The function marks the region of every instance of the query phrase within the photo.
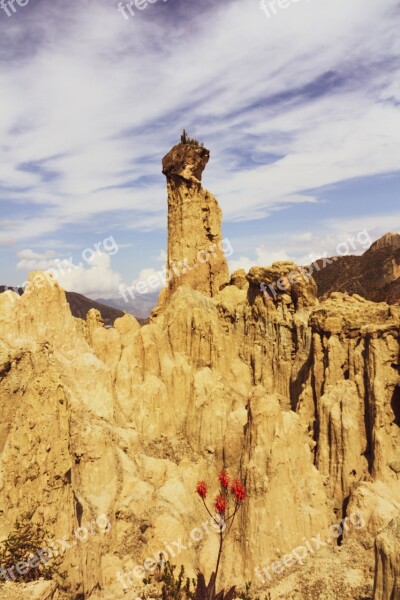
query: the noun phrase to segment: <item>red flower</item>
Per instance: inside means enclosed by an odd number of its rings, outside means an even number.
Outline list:
[[[201,480],[201,481],[198,482],[196,486],[196,492],[201,498],[205,499],[207,494],[207,484],[206,482]]]
[[[215,499],[214,503],[214,507],[217,513],[222,514],[225,512],[227,505],[226,501],[224,497],[220,495],[218,495]]]
[[[246,498],[247,493],[245,488],[241,481],[237,479],[233,481],[231,488],[231,492],[235,497],[238,503],[239,502],[243,502]]]
[[[222,488],[227,489],[229,485],[229,477],[226,471],[222,471],[218,476],[219,481],[222,487]]]

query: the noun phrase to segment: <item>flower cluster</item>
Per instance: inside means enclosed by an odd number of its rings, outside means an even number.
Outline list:
[[[199,481],[196,486],[196,491],[199,496],[204,499],[206,498],[207,494],[207,483],[204,481]]]
[[[229,491],[230,478],[227,472],[224,470],[219,473],[218,478],[220,486],[220,492],[216,497],[214,501],[214,509],[218,514],[223,515],[227,511],[229,500]],[[247,494],[244,484],[238,479],[234,479],[230,488],[230,492],[235,504],[235,513],[240,504],[245,501]],[[196,486],[196,492],[205,503],[208,487],[206,481],[200,480]]]
[[[247,496],[246,490],[244,486],[240,480],[236,479],[232,484],[231,488],[231,492],[235,497],[237,502],[243,502],[246,498],[246,494]]]
[[[227,503],[225,498],[221,495],[217,495],[214,501],[214,507],[217,513],[221,515],[225,513],[227,507]]]
[[[229,477],[225,470],[219,473],[218,478],[222,488],[227,489],[229,485]]]

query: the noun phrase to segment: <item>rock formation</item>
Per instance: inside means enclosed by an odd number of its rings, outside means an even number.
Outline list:
[[[333,293],[327,301],[315,309],[310,318],[310,324],[313,330],[313,367],[310,381],[305,387],[299,410],[312,415],[315,405],[317,418],[316,439],[317,443],[316,464],[321,473],[329,476],[329,487],[336,504],[336,510],[340,512],[345,500],[358,482],[370,478],[385,481],[400,493],[400,489],[396,474],[389,465],[397,461],[400,437],[399,332],[400,312],[398,308],[369,302],[360,297]]]
[[[228,267],[221,243],[222,242],[221,227],[222,213],[214,196],[202,188],[201,181],[203,171],[209,159],[210,154],[208,150],[198,145],[180,143],[172,148],[163,159],[163,173],[167,179],[168,201],[168,249],[167,256],[168,290],[167,295],[171,296],[180,285],[186,285],[203,294],[211,297],[217,294],[221,287],[229,281]]]
[[[400,516],[390,522],[390,523],[378,536],[376,542],[376,570],[374,592],[374,600],[400,600]]]
[[[342,568],[353,582],[338,588],[336,598],[348,600],[348,589],[363,590],[372,572],[374,538],[400,512],[400,443],[399,308],[336,292],[320,304],[313,279],[293,263],[284,262],[227,275],[225,256],[218,256],[194,270],[174,276],[149,324],[142,326],[130,314],[116,320],[113,328],[105,328],[99,311],[91,310],[85,321],[72,316],[64,292],[55,281],[33,274],[22,298],[10,291],[0,295],[0,385],[2,414],[0,436],[0,536],[8,535],[19,517],[27,512],[34,522],[45,525],[53,541],[66,538],[63,566],[69,575],[61,588],[68,598],[123,598],[123,588],[140,588],[145,559],[169,553],[172,542],[181,540],[186,549],[170,558],[193,575],[197,568],[210,573],[217,551],[217,536],[211,531],[195,544],[190,533],[206,521],[193,490],[198,479],[211,479],[223,466],[245,479],[249,496],[222,558],[221,582],[262,584],[257,572],[319,536],[325,541],[331,526],[359,513],[363,527],[348,525],[310,560],[324,566],[317,579],[296,598],[310,598],[310,591],[332,583],[327,563],[334,562],[334,574]],[[168,261],[195,261],[199,251],[221,242],[220,211],[215,199],[200,187],[201,174],[208,159],[208,151],[196,145],[179,144],[164,158],[163,169],[167,177],[169,217]],[[397,578],[396,552],[377,538],[377,590],[385,590],[383,572]],[[365,562],[347,571],[351,553]],[[83,542],[75,534],[87,530]],[[285,597],[281,588],[275,597]]]

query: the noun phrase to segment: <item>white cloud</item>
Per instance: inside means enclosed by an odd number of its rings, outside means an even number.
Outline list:
[[[18,270],[28,271],[45,270],[56,267],[56,263],[52,260],[25,259],[23,259],[17,263],[16,268]]]
[[[22,250],[17,252],[17,256],[22,259],[33,260],[31,259],[42,260],[50,258],[51,258],[55,256],[55,252],[53,250],[49,250],[43,253],[37,253],[30,249],[24,249]]]
[[[212,141],[212,159],[206,176],[207,186],[218,195],[227,220],[241,221],[267,215],[277,208],[301,202],[315,202],[318,198],[303,191],[352,178],[397,170],[400,151],[400,110],[388,100],[399,95],[393,82],[400,74],[389,57],[398,55],[399,39],[393,14],[398,0],[334,0],[295,3],[268,20],[255,0],[225,2],[215,7],[207,19],[201,14],[188,34],[185,22],[180,26],[157,18],[158,5],[126,22],[110,2],[86,0],[66,14],[64,5],[44,2],[42,9],[30,14],[29,29],[41,33],[42,43],[18,60],[4,61],[0,73],[3,107],[0,113],[0,147],[1,184],[7,187],[7,201],[36,205],[36,215],[23,223],[10,224],[6,234],[0,234],[0,243],[30,239],[53,232],[71,223],[89,227],[104,212],[119,214],[120,225],[142,230],[165,227],[165,196],[163,179],[145,181],[140,187],[127,187],[128,182],[160,173],[160,159],[171,143],[171,125],[177,135],[181,126],[194,126],[195,132]],[[337,81],[325,95],[317,94],[317,80],[328,73]],[[258,161],[235,170],[234,163],[243,148]],[[14,37],[22,36],[29,20],[13,20]],[[284,156],[273,164],[260,164],[263,152]],[[167,30],[169,37],[167,46],[161,43]],[[131,136],[120,135],[131,130]]]
[[[237,259],[232,259],[227,262],[231,273],[239,269],[243,269],[247,272],[254,266],[261,266],[265,267],[269,266],[273,263],[279,261],[291,260],[284,248],[277,250],[269,250],[263,245],[262,245],[255,248],[255,258],[253,259],[243,256]]]
[[[57,268],[57,263],[54,259],[55,253],[52,249],[42,253],[35,252],[30,249],[24,249],[17,252],[17,256],[22,260],[19,260],[16,266],[17,270],[31,271],[40,270],[46,270],[52,268]]]
[[[111,259],[109,255],[102,253],[96,253],[87,265],[80,265],[69,272],[62,273],[59,269],[58,281],[65,290],[76,292],[96,298],[100,297],[105,298],[110,298],[117,297],[119,287],[122,283],[122,278],[120,274],[113,271],[111,264]]]

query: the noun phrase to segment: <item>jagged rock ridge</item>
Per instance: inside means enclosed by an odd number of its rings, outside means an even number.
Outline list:
[[[273,562],[319,533],[325,536],[331,525],[358,510],[365,520],[365,528],[344,531],[344,544],[354,544],[364,552],[357,577],[347,581],[340,599],[360,598],[372,576],[375,537],[400,511],[398,470],[400,441],[399,308],[336,292],[320,304],[312,277],[289,281],[289,274],[299,268],[291,263],[276,263],[271,267],[236,272],[230,279],[222,258],[203,269],[174,278],[149,324],[141,327],[133,316],[125,315],[107,330],[97,310],[90,311],[85,322],[72,316],[63,291],[54,280],[39,286],[34,273],[22,298],[8,291],[0,295],[0,385],[2,401],[0,473],[0,533],[5,536],[22,513],[29,512],[35,522],[44,523],[55,537],[73,538],[75,530],[104,513],[110,520],[111,532],[91,534],[86,543],[68,547],[63,564],[69,575],[63,589],[68,598],[95,597],[104,589],[115,598],[124,596],[117,574],[130,572],[147,557],[156,555],[167,541],[187,539],[190,530],[199,525],[199,511],[193,491],[197,479],[213,477],[222,466],[242,475],[250,495],[222,559],[222,579],[240,583],[255,578],[255,569]],[[192,260],[207,242],[222,240],[218,202],[200,187],[201,165],[206,165],[205,149],[173,149],[163,165],[167,175],[169,211],[169,261]],[[178,557],[192,574],[196,568],[211,571],[218,539],[210,535]],[[395,554],[378,540],[375,600],[389,598],[380,573],[393,563]],[[285,291],[268,297],[260,291],[260,283],[279,277],[286,281]],[[335,559],[335,572],[340,572],[341,559],[333,547],[325,549],[324,560]],[[311,598],[307,589],[300,598]],[[282,589],[271,598],[283,597]]]

